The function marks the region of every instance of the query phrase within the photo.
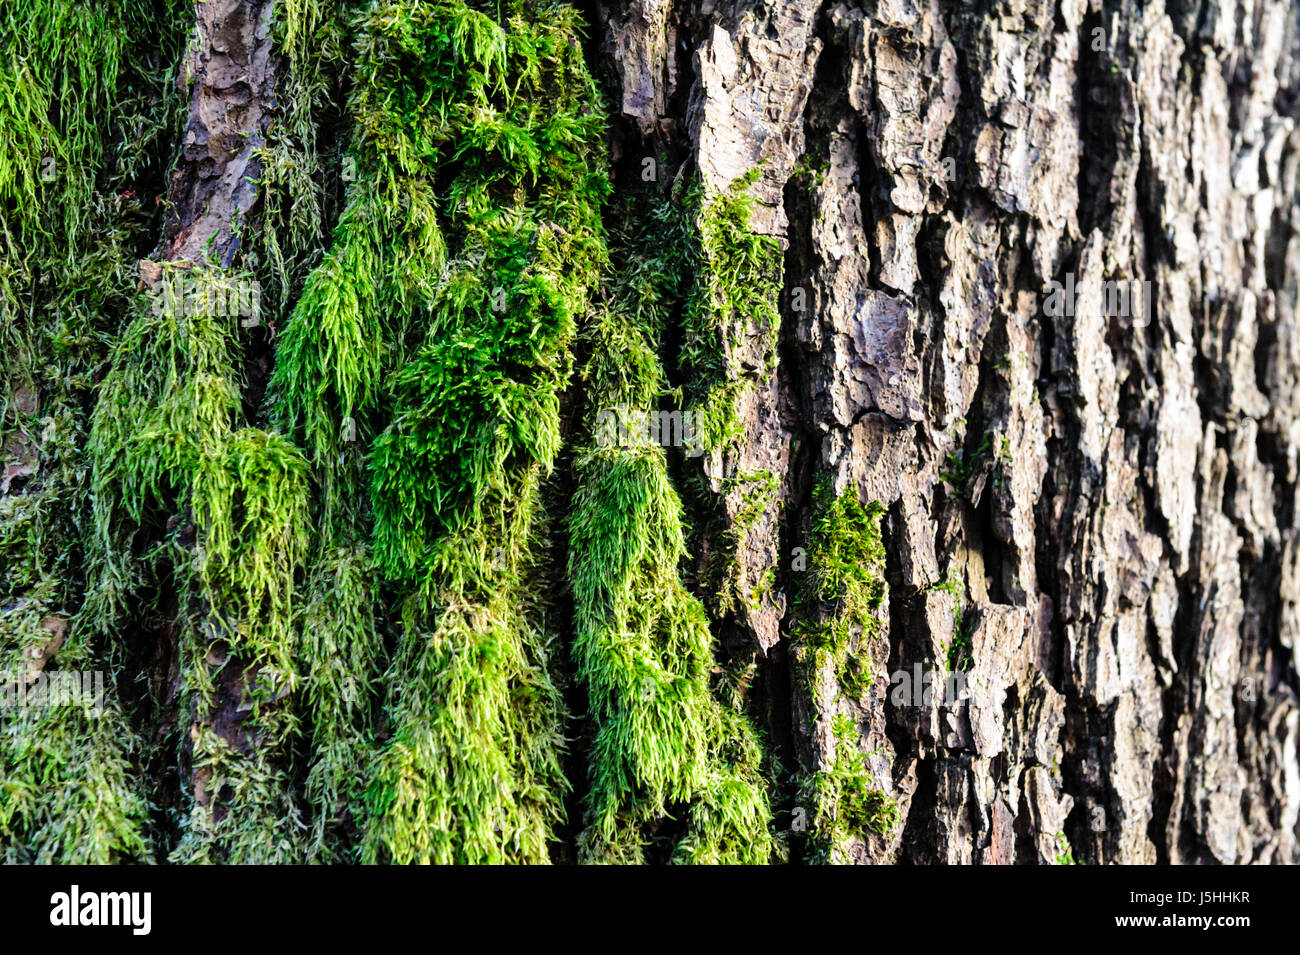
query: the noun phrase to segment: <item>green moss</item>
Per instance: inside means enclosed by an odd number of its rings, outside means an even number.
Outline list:
[[[730,523],[719,536],[720,546],[712,560],[711,572],[717,593],[714,608],[715,616],[738,612],[743,607],[759,608],[764,593],[775,584],[774,570],[769,570],[764,578],[749,586],[745,580],[738,556],[750,532],[764,515],[772,509],[780,491],[779,478],[767,469],[751,472],[740,472],[724,482],[718,497],[727,498],[741,488],[741,504]]]
[[[403,641],[389,671],[388,719],[395,732],[383,751],[368,795],[369,823],[362,849],[362,860],[429,863],[546,862],[552,827],[562,819],[561,800],[566,786],[559,761],[563,720],[559,698],[549,676],[548,646],[553,636],[538,626],[530,548],[537,505],[539,468],[523,479],[512,507],[446,541],[434,573],[444,573],[405,601]]]
[[[0,10],[0,377],[0,444],[6,464],[19,463],[26,472],[0,496],[0,671],[23,681],[37,678],[31,651],[39,652],[43,674],[100,673],[106,690],[102,709],[65,704],[0,709],[0,857],[7,862],[103,863],[146,859],[153,850],[147,795],[137,769],[146,749],[117,691],[121,649],[103,636],[82,604],[90,499],[86,457],[86,413],[117,320],[130,300],[140,232],[150,226],[129,186],[157,160],[177,100],[167,69],[147,64],[154,56],[168,62],[181,45],[174,19],[180,2],[109,2],[91,5],[60,0],[15,0]]]
[[[733,444],[742,434],[737,405],[746,390],[770,376],[776,364],[776,347],[780,326],[779,304],[782,280],[782,254],[775,239],[752,232],[750,222],[753,200],[748,191],[760,171],[756,168],[733,183],[729,191],[705,198],[696,188],[688,198],[698,207],[699,257],[695,286],[687,308],[680,362],[687,375],[698,427],[705,450],[721,450]]]
[[[852,490],[834,496],[829,482],[821,482],[814,490],[814,519],[809,540],[807,575],[799,596],[791,639],[792,664],[797,678],[816,704],[822,674],[830,670],[838,687],[854,699],[860,699],[872,682],[869,643],[881,628],[877,614],[888,590],[884,575],[885,554],[879,524],[886,510],[878,501],[864,505]],[[840,711],[831,720],[835,748],[830,769],[804,774],[799,784],[795,802],[812,810],[808,846],[811,861],[841,861],[846,840],[871,833],[886,834],[899,817],[896,802],[872,783],[851,717]]]
[[[365,546],[331,548],[319,556],[309,573],[301,620],[302,640],[301,655],[306,667],[303,675],[307,716],[310,721],[312,762],[304,787],[313,813],[309,858],[326,863],[351,858],[357,830],[365,818],[364,795],[370,780],[370,762],[375,744],[372,711],[379,694],[377,672],[383,649],[376,618],[379,595],[373,567]]]
[[[857,697],[873,682],[869,652],[870,640],[881,628],[876,613],[885,596],[884,553],[879,524],[886,510],[878,501],[863,505],[852,491],[836,496],[832,494],[828,483],[822,483],[814,490],[815,517],[809,540],[807,574],[800,592],[796,619],[791,635],[800,670],[812,681],[817,673],[829,667],[844,688]]]
[[[280,325],[301,293],[305,276],[319,264],[328,226],[337,217],[336,196],[354,176],[354,168],[344,165],[340,144],[347,139],[337,134],[344,121],[337,95],[348,79],[347,34],[348,0],[288,0],[275,5],[273,25],[276,49],[284,57],[277,75],[275,119],[268,128],[265,144],[254,155],[262,170],[257,181],[261,212],[256,227],[240,237],[249,267],[255,267],[264,289],[264,306],[269,324]]]
[[[831,769],[807,774],[800,783],[796,802],[811,807],[808,862],[846,862],[846,842],[851,839],[861,839],[870,834],[888,835],[901,819],[896,801],[874,785],[874,778],[866,767],[866,757],[858,747],[859,735],[851,717],[841,712],[832,720],[832,734],[836,746]]]
[[[569,520],[570,574],[574,598],[575,657],[595,728],[588,759],[587,826],[579,840],[583,860],[590,862],[642,862],[654,832],[677,805],[685,809],[684,831],[669,853],[675,863],[765,863],[770,855],[769,809],[757,736],[746,719],[718,699],[710,686],[714,647],[704,606],[685,588],[678,571],[686,555],[681,502],[669,478],[665,450],[658,446],[615,447],[596,440],[596,419],[603,410],[622,406],[651,409],[671,396],[656,349],[686,291],[691,257],[690,210],[649,194],[629,196],[609,211],[615,265],[583,335],[589,359],[583,369],[590,443],[579,455],[575,468],[578,483]]]
[[[543,529],[538,512],[539,488],[560,450],[559,395],[570,377],[570,343],[605,256],[598,208],[609,190],[601,149],[602,109],[577,42],[579,23],[571,7],[554,3],[392,2],[374,4],[358,22],[356,81],[348,109],[356,131],[347,161],[356,173],[329,253],[307,279],[277,356],[275,420],[310,451],[327,535],[344,542],[370,524],[375,568],[403,599],[401,644],[387,674],[389,739],[383,746],[366,801],[362,857],[369,861],[471,862],[544,861],[566,788],[560,768],[561,705],[549,674],[549,626],[534,594]],[[369,515],[354,505],[364,448],[369,447]]]
[[[97,626],[111,627],[128,614],[128,602],[146,580],[165,574],[178,586],[181,672],[185,703],[191,717],[190,770],[211,782],[192,802],[183,838],[172,857],[179,861],[284,861],[295,838],[291,794],[275,758],[287,746],[295,718],[282,701],[297,685],[293,593],[307,550],[307,465],[300,452],[277,434],[235,426],[239,413],[238,318],[202,306],[241,276],[214,270],[180,270],[199,291],[180,306],[157,294],[141,299],[137,316],[118,343],[94,413],[88,447],[95,525],[91,552],[92,586],[86,614]],[[232,695],[247,724],[217,733],[218,697]],[[136,542],[162,539],[143,553]]]
[[[947,667],[950,672],[968,671],[972,665],[970,632],[963,622],[964,588],[960,580],[951,577],[934,585],[930,590],[948,593],[953,597],[953,615],[954,635],[946,650]]]
[[[140,858],[151,850],[147,821],[149,806],[136,778],[135,763],[140,757],[139,742],[124,716],[111,683],[107,686],[102,711],[87,705],[16,706],[12,698],[0,711],[0,857],[7,864],[104,864]],[[50,625],[66,626],[55,577],[43,577],[14,601],[0,601],[0,693],[15,694],[16,683],[37,679],[32,654],[53,656],[44,668],[46,677],[55,672],[104,673],[103,659],[92,647],[87,629],[73,624],[54,653]],[[0,513],[0,540],[12,531]]]
[[[295,577],[304,566],[308,541],[306,465],[300,452],[278,435],[246,427],[227,435],[221,453],[201,458],[193,478],[191,508],[200,534],[192,565],[203,597],[211,609],[210,625],[223,628],[227,642],[255,664],[265,667],[276,683],[291,684],[295,678],[293,604]]]
[[[157,524],[190,503],[189,492],[202,462],[220,461],[240,403],[234,367],[238,346],[235,320],[200,310],[196,315],[143,298],[136,305],[137,315],[113,349],[110,371],[100,387],[87,449],[91,467],[91,493],[95,509],[95,532],[91,542],[91,605],[97,625],[108,628],[127,614],[127,598],[140,586],[145,560],[132,540],[145,523]]]
[[[93,7],[69,0],[12,0],[0,15],[0,150],[0,207],[4,207],[4,242],[15,257],[45,236],[69,242],[84,225],[105,143],[102,131],[117,89],[133,15],[138,16],[147,4],[114,1]]]
[[[1057,852],[1055,858],[1055,865],[1075,865],[1079,864],[1075,859],[1072,848],[1066,835],[1062,832],[1058,832],[1056,836]]]

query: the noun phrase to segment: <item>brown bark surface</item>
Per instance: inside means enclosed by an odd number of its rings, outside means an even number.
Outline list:
[[[1054,862],[1064,832],[1081,862],[1298,862],[1300,575],[1296,515],[1300,349],[1296,342],[1300,39],[1295,6],[1285,0],[1214,3],[830,2],[814,0],[633,0],[599,5],[599,35],[616,83],[616,153],[673,154],[714,194],[760,163],[754,226],[786,247],[778,373],[746,397],[741,451],[705,466],[716,490],[723,477],[762,468],[783,476],[777,500],[744,534],[739,564],[751,583],[777,566],[776,592],[732,622],[759,650],[772,734],[805,770],[829,769],[835,756],[830,718],[848,711],[879,785],[898,799],[904,822],[891,834],[854,844],[860,862]],[[889,507],[884,529],[890,591],[872,658],[875,683],[859,704],[836,692],[834,672],[819,673],[812,700],[790,684],[786,652],[797,574],[789,557],[805,529],[817,475]],[[969,701],[958,705],[893,706],[890,673],[943,667],[953,639],[970,641]],[[1072,291],[1072,309],[1055,309],[1052,282]],[[944,581],[968,596],[958,609]]]
[[[190,109],[182,140],[182,153],[172,173],[167,198],[170,205],[160,257],[167,261],[206,262],[210,255],[228,267],[239,248],[238,230],[255,203],[259,170],[255,152],[264,146],[268,113],[274,104],[275,56],[270,32],[274,0],[208,0],[195,4],[196,29],[180,82],[190,89]]]

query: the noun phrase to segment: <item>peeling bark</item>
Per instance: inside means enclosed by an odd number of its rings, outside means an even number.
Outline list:
[[[167,198],[170,205],[158,257],[166,261],[204,262],[212,255],[220,265],[229,267],[240,246],[239,228],[255,203],[259,166],[254,153],[263,146],[269,111],[274,103],[275,56],[270,35],[274,0],[213,0],[196,4],[196,29],[180,82],[190,85],[190,113],[182,138],[182,153],[172,173]]]

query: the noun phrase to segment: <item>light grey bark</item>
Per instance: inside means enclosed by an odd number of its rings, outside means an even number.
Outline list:
[[[271,34],[272,0],[206,0],[195,5],[196,27],[180,81],[190,89],[190,109],[182,140],[182,152],[168,186],[169,213],[159,259],[203,263],[213,255],[222,266],[230,266],[240,245],[239,229],[255,204],[259,169],[256,153],[264,145],[267,122],[274,102],[275,57]]]
[[[732,622],[765,652],[766,686],[781,687],[796,581],[787,553],[807,523],[810,487],[818,474],[885,506],[890,593],[871,658],[875,684],[862,701],[841,692],[831,671],[817,675],[815,696],[770,707],[773,739],[786,739],[803,769],[828,769],[835,756],[828,721],[840,710],[853,716],[878,784],[897,798],[905,821],[890,835],[856,843],[853,858],[873,862],[1054,862],[1064,832],[1081,862],[1299,862],[1300,582],[1296,513],[1300,386],[1297,322],[1300,17],[1292,0],[1209,3],[998,3],[635,0],[602,6],[604,42],[620,93],[625,139],[678,143],[713,193],[762,161],[755,226],[787,247],[781,368],[746,400],[741,451],[708,467],[716,489],[725,475],[767,467],[782,477],[778,499],[747,533],[739,558],[750,581],[777,567],[778,593]],[[950,642],[969,638],[971,699],[964,705],[898,706],[889,701],[891,672],[944,667]],[[1055,312],[1051,282],[1074,289],[1072,315]],[[795,288],[808,293],[804,312],[788,308]],[[937,583],[959,581],[963,607]]]

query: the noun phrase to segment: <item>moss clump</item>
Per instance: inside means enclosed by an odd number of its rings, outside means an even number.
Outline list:
[[[800,595],[797,621],[791,633],[793,668],[814,701],[818,701],[819,674],[831,670],[837,686],[856,699],[872,684],[869,641],[881,629],[877,613],[887,591],[884,575],[885,554],[879,524],[886,510],[878,501],[864,505],[852,490],[834,496],[827,481],[814,488],[814,520],[808,546],[808,576]],[[846,840],[872,833],[885,834],[899,818],[895,801],[874,785],[858,745],[858,735],[852,719],[842,711],[830,720],[835,747],[830,769],[804,774],[798,788],[797,803],[811,807],[810,861],[834,862],[844,858]]]
[[[62,610],[58,579],[46,575],[15,598],[13,590],[0,594],[0,694],[6,701],[0,708],[0,859],[7,864],[104,864],[146,857],[151,850],[147,800],[137,780],[135,766],[141,755],[139,741],[122,712],[113,686],[108,683],[101,707],[80,700],[75,704],[18,706],[16,696],[19,684],[38,688],[36,681],[61,674],[98,672],[104,680],[104,656],[94,651],[88,628],[69,624]],[[0,540],[8,537],[15,531],[13,510],[0,506]],[[48,502],[31,496],[24,503],[34,508]]]
[[[177,588],[181,681],[190,718],[189,767],[198,782],[175,859],[182,861],[276,861],[292,857],[287,847],[296,839],[290,786],[274,758],[284,751],[294,727],[293,713],[280,702],[296,688],[296,636],[292,597],[307,549],[307,465],[300,452],[279,435],[235,426],[239,415],[238,318],[201,307],[239,277],[221,270],[189,269],[187,279],[198,291],[180,309],[163,297],[141,297],[138,313],[114,350],[93,417],[88,450],[95,521],[91,565],[94,577],[86,613],[99,627],[112,628],[128,614],[128,602],[147,580],[171,579]],[[217,728],[218,698],[230,699],[242,718],[238,726]]]
[[[301,617],[304,696],[310,729],[312,762],[304,785],[307,798],[314,811],[308,857],[325,863],[350,859],[365,815],[363,797],[369,783],[374,742],[372,711],[378,694],[377,671],[384,650],[377,620],[379,589],[367,547],[356,544],[329,548],[316,559],[309,572]]]
[[[259,202],[256,228],[245,229],[239,238],[245,265],[256,271],[263,288],[263,305],[268,325],[280,326],[301,293],[304,278],[319,264],[330,226],[337,218],[342,186],[356,178],[353,166],[343,163],[342,146],[348,140],[340,133],[344,120],[340,91],[346,88],[350,70],[347,49],[350,0],[280,0],[273,11],[273,32],[276,49],[283,57],[276,75],[276,102],[264,145],[254,154],[261,170],[257,184]]]
[[[866,767],[866,760],[858,745],[859,735],[851,717],[842,712],[831,721],[835,749],[831,769],[807,774],[800,783],[796,801],[811,808],[807,861],[817,863],[834,863],[847,861],[846,843],[851,839],[861,839],[869,834],[888,835],[901,819],[896,801],[874,785],[874,778]]]
[[[774,238],[757,234],[749,227],[753,201],[748,191],[760,171],[756,168],[733,183],[728,191],[705,198],[696,190],[691,197],[698,207],[699,255],[696,284],[688,304],[681,357],[682,368],[686,371],[703,448],[716,452],[734,443],[742,435],[737,404],[747,389],[770,376],[776,364],[776,347],[780,326],[779,304],[782,279],[782,254]]]
[[[0,9],[0,378],[0,456],[10,471],[0,492],[0,675],[9,685],[98,673],[105,689],[102,706],[59,704],[0,708],[0,858],[7,862],[107,863],[148,858],[153,850],[148,797],[137,770],[145,749],[113,675],[122,651],[100,631],[84,606],[85,549],[90,503],[85,445],[88,407],[116,321],[131,299],[136,245],[150,223],[130,185],[156,161],[176,101],[168,71],[145,62],[159,55],[169,62],[182,44],[174,15],[183,4],[126,0],[91,5],[63,0],[14,0]]]
[[[0,198],[5,246],[16,258],[46,237],[73,244],[93,206],[94,179],[104,152],[106,122],[114,102],[132,27],[140,28],[140,17],[151,4],[118,0],[92,6],[70,0],[12,0],[0,14],[0,150]]]
[[[371,528],[373,564],[401,601],[403,634],[389,671],[388,723],[391,729],[367,797],[362,857],[369,861],[472,862],[545,861],[552,827],[560,819],[565,785],[560,766],[561,702],[548,674],[550,635],[537,599],[536,560],[544,530],[537,512],[540,487],[560,448],[559,395],[570,374],[569,345],[606,258],[598,208],[610,189],[601,152],[602,110],[578,43],[579,22],[571,6],[542,2],[479,3],[390,1],[373,4],[358,23],[356,79],[349,110],[357,132],[348,158],[356,174],[329,253],[307,279],[276,360],[277,422],[307,447],[321,491],[322,527],[342,543]],[[370,447],[369,514],[356,505],[362,455],[350,445]]]
[[[852,491],[833,496],[828,483],[822,483],[813,491],[815,516],[808,547],[808,573],[800,595],[799,612],[792,634],[796,658],[810,681],[816,673],[830,667],[843,687],[856,696],[872,683],[869,642],[881,627],[876,615],[888,589],[884,577],[885,554],[879,524],[886,510],[878,501],[863,505]]]
[[[1056,832],[1056,843],[1057,849],[1054,861],[1056,865],[1078,865],[1068,838],[1063,832]]]
[[[642,862],[654,830],[677,805],[686,812],[685,831],[668,850],[673,861],[689,863],[762,863],[770,857],[769,811],[756,733],[742,716],[717,700],[710,686],[714,645],[703,605],[684,587],[678,569],[686,555],[681,504],[670,480],[664,448],[642,444],[625,448],[598,440],[596,420],[603,410],[619,407],[654,409],[669,393],[657,350],[688,279],[691,243],[689,211],[652,195],[633,195],[609,211],[615,266],[582,336],[590,357],[582,372],[588,403],[586,423],[593,442],[580,453],[575,467],[578,484],[569,520],[570,572],[574,597],[575,657],[595,726],[590,755],[587,827],[579,841],[585,862]]]

